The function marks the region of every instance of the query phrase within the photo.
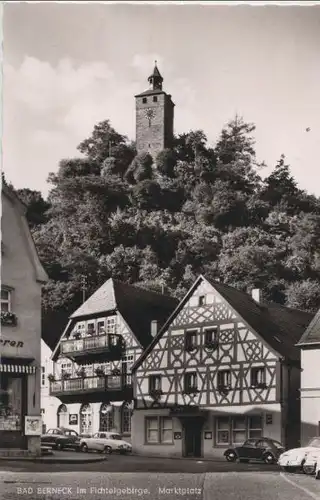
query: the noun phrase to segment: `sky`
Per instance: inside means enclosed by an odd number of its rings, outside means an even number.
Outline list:
[[[15,187],[39,190],[46,196],[50,187],[47,181],[49,172],[57,171],[60,159],[81,156],[76,148],[82,140],[90,136],[95,124],[107,118],[118,132],[135,139],[135,95],[149,88],[147,78],[152,71],[155,59],[164,79],[164,90],[171,94],[175,105],[175,134],[201,129],[205,132],[210,145],[214,146],[223,127],[237,114],[255,125],[257,159],[268,166],[260,173],[265,176],[274,168],[281,154],[285,155],[300,188],[320,197],[319,166],[320,122],[320,6],[254,6],[149,4],[79,4],[75,3],[6,3],[3,8],[3,69],[2,170]]]

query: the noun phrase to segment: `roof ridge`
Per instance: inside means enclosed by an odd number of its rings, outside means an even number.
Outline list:
[[[164,297],[176,300],[178,301],[179,300],[172,296],[171,295],[163,294],[154,290],[152,290],[148,288],[143,287],[140,285],[132,284],[111,278],[114,282],[115,283],[122,285],[128,286],[128,287],[136,289],[152,294],[162,297]]]

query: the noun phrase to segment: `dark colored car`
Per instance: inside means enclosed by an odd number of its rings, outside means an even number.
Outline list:
[[[80,437],[76,431],[64,428],[56,428],[54,429],[49,429],[45,434],[41,435],[41,444],[51,447],[58,450],[67,449],[80,450]]]
[[[244,444],[238,447],[230,448],[225,451],[224,455],[227,461],[232,462],[238,460],[243,463],[247,463],[251,460],[258,461],[262,461],[268,464],[276,463],[279,457],[285,450],[281,443],[272,439],[262,437],[258,439],[249,439],[244,442]]]

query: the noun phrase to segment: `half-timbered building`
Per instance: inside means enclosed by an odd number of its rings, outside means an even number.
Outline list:
[[[82,434],[104,431],[115,431],[129,437],[131,433],[131,417],[133,406],[133,388],[131,376],[131,367],[153,339],[152,332],[156,324],[163,325],[178,304],[173,298],[109,279],[85,302],[72,314],[52,357],[54,364],[54,372],[49,374],[50,384],[50,395],[59,399],[61,403],[57,410],[56,421],[58,426],[70,427]]]
[[[265,305],[259,302],[258,290],[254,291],[256,301],[249,295],[224,284],[212,282],[201,275],[133,368],[135,384],[135,408],[132,421],[133,449],[140,453],[170,456],[199,456],[208,457],[218,455],[229,446],[243,443],[247,438],[270,437],[282,442],[287,446],[298,444],[300,431],[300,403],[299,398],[300,376],[300,351],[295,345],[311,319],[310,314],[273,304]]]
[[[301,350],[301,441],[302,445],[306,445],[311,438],[320,434],[320,345],[320,308],[297,345]]]

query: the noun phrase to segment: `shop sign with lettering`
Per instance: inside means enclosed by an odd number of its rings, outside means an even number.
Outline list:
[[[6,339],[0,338],[0,346],[6,346],[10,347],[21,348],[24,346],[24,342],[20,341],[10,340],[12,339]]]

